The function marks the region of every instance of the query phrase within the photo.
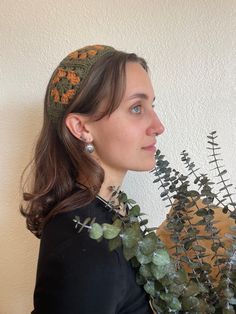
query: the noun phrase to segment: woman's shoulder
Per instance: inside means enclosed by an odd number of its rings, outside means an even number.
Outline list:
[[[82,223],[87,217],[95,218],[97,223],[110,222],[112,219],[112,215],[108,208],[103,205],[99,199],[95,198],[92,202],[86,205],[73,210],[60,213],[51,218],[44,228],[42,234],[42,238],[57,234],[57,231],[60,230],[60,235],[65,234],[63,233],[70,235],[75,233],[75,221],[74,221],[76,217],[79,217]]]
[[[76,228],[76,222],[74,221],[76,217],[79,217],[82,223],[88,217],[95,218],[98,223],[112,223],[112,214],[109,209],[104,206],[99,199],[94,199],[91,203],[86,205],[87,206],[80,207],[74,210],[58,214],[49,221],[45,226],[42,233],[40,249],[40,253],[48,256],[54,254],[59,254],[60,252],[67,251],[67,254],[76,247],[77,252],[84,249],[99,250],[101,253],[101,248],[104,247],[106,240],[101,244],[94,240],[90,239],[87,228],[84,228],[80,233],[79,230],[81,228]]]
[[[99,242],[90,238],[88,232],[85,227],[80,233],[75,228],[75,224],[73,220],[76,215],[81,217],[81,221],[87,217],[95,218],[99,222],[109,222],[112,218],[112,213],[96,200],[90,204],[70,212],[58,215],[45,226],[40,248],[37,273],[37,279],[35,291],[35,303],[38,308],[47,309],[41,313],[95,313],[96,304],[101,307],[100,313],[105,309],[103,313],[115,313],[109,309],[115,309],[118,303],[122,301],[127,279],[125,275],[127,265],[123,263],[122,253],[121,250],[109,251],[107,240],[103,240]],[[98,297],[99,301],[94,302]]]
[[[61,214],[59,214],[45,226],[41,240],[38,264],[38,276],[40,277],[46,270],[52,278],[54,271],[56,278],[59,273],[68,279],[72,277],[76,280],[82,280],[84,271],[87,275],[86,278],[93,276],[94,272],[97,273],[96,280],[99,280],[107,274],[107,269],[110,269],[110,273],[108,280],[111,276],[116,279],[121,270],[120,267],[124,268],[122,253],[120,249],[110,252],[107,240],[104,239],[99,242],[90,238],[87,228],[84,228],[80,233],[75,227],[75,222],[72,220],[78,215],[83,222],[87,217],[96,218],[96,222],[103,223],[105,222],[110,223],[112,220],[112,213],[97,199],[85,206],[72,211]]]

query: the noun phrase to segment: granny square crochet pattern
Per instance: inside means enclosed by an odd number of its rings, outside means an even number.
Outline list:
[[[49,100],[47,112],[53,124],[57,124],[60,119],[63,115],[68,106],[73,99],[80,91],[81,85],[87,76],[93,64],[94,65],[98,59],[105,55],[111,55],[115,50],[113,47],[101,45],[90,45],[92,46],[87,46],[71,53],[65,58],[61,62],[54,72],[50,80],[48,93]]]

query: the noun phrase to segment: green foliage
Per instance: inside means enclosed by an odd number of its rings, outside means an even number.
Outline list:
[[[236,215],[236,204],[233,200],[233,194],[229,189],[233,187],[230,183],[220,157],[220,148],[216,140],[217,136],[215,131],[208,135],[209,164],[214,166],[211,170],[215,171],[216,183],[210,180],[206,174],[199,173],[199,170],[191,160],[187,152],[183,151],[181,154],[181,159],[185,165],[188,173],[184,175],[169,166],[169,162],[165,160],[165,156],[158,150],[156,156],[156,167],[153,172],[156,178],[153,182],[157,182],[162,190],[161,195],[162,199],[168,202],[168,206],[172,209],[170,213],[167,217],[167,227],[171,236],[175,251],[174,257],[178,269],[182,269],[187,266],[188,271],[188,275],[192,283],[187,286],[188,288],[182,295],[182,312],[190,311],[202,313],[235,313],[236,305],[236,259],[236,228],[234,227],[231,234],[226,235],[231,241],[231,245],[227,250],[224,241],[219,234],[219,230],[214,216],[216,210],[220,210],[219,205],[222,209],[222,213],[227,214],[226,219],[235,221]],[[199,244],[199,240],[211,241],[212,259],[211,264],[207,263],[205,259],[207,256],[205,247]],[[211,276],[212,266],[217,267],[218,271],[217,280]],[[199,233],[199,226],[204,227],[204,233]],[[199,218],[194,224],[192,221],[194,216]],[[196,190],[191,189],[195,184]]]
[[[81,232],[84,228],[88,229],[90,238],[100,241],[104,238],[108,240],[110,251],[122,247],[125,258],[130,261],[137,271],[137,282],[144,287],[145,291],[149,294],[154,310],[158,313],[235,313],[236,307],[236,226],[232,227],[232,232],[227,235],[232,244],[226,248],[224,241],[220,236],[214,217],[215,209],[220,210],[219,206],[222,207],[222,212],[235,221],[236,217],[236,204],[233,200],[232,185],[226,177],[227,172],[221,164],[219,145],[216,142],[216,132],[211,132],[208,137],[209,163],[214,166],[213,170],[217,173],[215,183],[210,180],[206,174],[201,174],[185,150],[181,154],[181,158],[186,167],[188,174],[184,175],[172,168],[159,150],[156,154],[156,166],[153,172],[155,178],[154,183],[158,183],[161,192],[161,196],[171,210],[167,217],[167,229],[169,230],[171,239],[174,244],[174,253],[170,255],[153,228],[147,228],[147,219],[142,219],[143,215],[135,201],[129,199],[123,192],[118,195],[114,192],[114,196],[129,209],[126,216],[119,215],[114,205],[114,211],[113,224],[97,224],[94,219],[88,218],[81,223],[79,217],[75,217],[76,228]],[[200,240],[211,241],[212,263],[207,263],[205,259],[207,256],[205,247],[199,243]],[[213,279],[211,275],[213,264],[218,270],[217,280]],[[204,227],[204,233],[199,232],[198,226]],[[196,223],[192,221],[194,215],[199,218]],[[196,190],[192,189],[192,185],[196,185]],[[198,201],[202,201],[200,207]],[[193,206],[197,210],[192,210]]]

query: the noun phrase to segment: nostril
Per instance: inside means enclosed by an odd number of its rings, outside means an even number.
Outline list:
[[[157,135],[161,135],[165,130],[165,128],[163,124],[161,123],[159,119],[158,119],[156,127],[154,130],[156,132],[153,132]]]
[[[161,123],[159,134],[162,134],[165,130],[165,128],[163,124]]]

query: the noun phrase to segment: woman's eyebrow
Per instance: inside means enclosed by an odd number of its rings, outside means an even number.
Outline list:
[[[149,99],[148,95],[144,93],[137,93],[133,94],[127,97],[127,100],[132,100],[130,99],[138,98],[142,99],[147,100]],[[154,95],[153,102],[155,101],[155,97]]]

